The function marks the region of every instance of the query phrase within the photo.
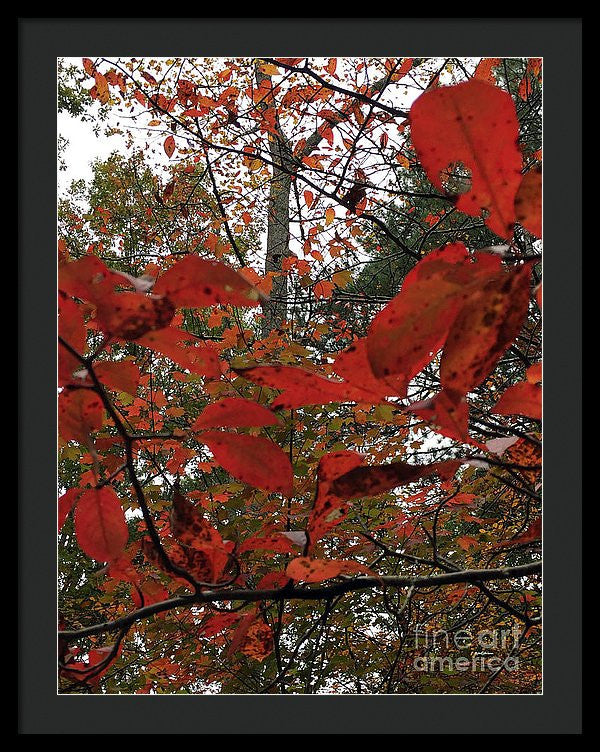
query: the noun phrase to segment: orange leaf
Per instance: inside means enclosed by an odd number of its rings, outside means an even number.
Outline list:
[[[332,282],[325,280],[319,282],[314,285],[314,294],[317,299],[324,298],[330,298],[335,287],[335,286]]]
[[[528,172],[524,175],[515,198],[515,218],[522,226],[538,238],[542,237],[542,171],[540,165]]]
[[[174,137],[170,135],[165,139],[164,144],[164,150],[168,157],[171,158],[175,150],[175,142]]]

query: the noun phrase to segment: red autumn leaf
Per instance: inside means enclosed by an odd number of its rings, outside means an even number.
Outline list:
[[[153,291],[156,295],[163,295],[169,298],[176,307],[206,307],[217,304],[228,304],[236,306],[257,306],[264,295],[233,269],[219,262],[202,259],[194,255],[188,255],[174,265],[159,278],[154,286]]]
[[[270,492],[280,493],[288,497],[292,495],[293,487],[293,470],[288,456],[270,440],[260,437],[215,431],[199,434],[199,439],[208,446],[214,457],[216,462],[235,478],[252,486]]]
[[[446,341],[440,365],[440,377],[443,388],[462,396],[480,384],[492,370],[520,331],[528,310],[530,290],[531,263],[508,272],[503,272],[480,284],[454,320]]]
[[[262,618],[256,609],[255,608],[240,620],[227,651],[227,655],[232,655],[238,650],[249,657],[259,661],[263,660],[273,651],[273,634],[271,628]]]
[[[471,259],[463,244],[457,243],[432,252],[419,262],[407,275],[400,292],[373,320],[368,331],[367,350],[373,373],[378,379],[396,376],[392,382],[400,395],[405,395],[408,383],[427,364],[444,343],[456,316],[482,281],[494,277],[501,269],[501,260],[495,255],[479,253]]]
[[[164,150],[167,156],[171,158],[175,150],[175,142],[174,137],[170,135],[165,139],[164,144]]]
[[[440,190],[444,189],[442,174],[450,164],[462,163],[471,173],[471,189],[458,197],[456,205],[459,210],[473,216],[480,216],[483,210],[490,212],[485,221],[489,228],[501,237],[510,237],[515,219],[514,201],[521,179],[522,157],[517,145],[519,127],[513,100],[507,92],[476,79],[453,86],[443,87],[426,92],[415,101],[410,110],[411,134],[419,159],[432,183]]]
[[[256,590],[278,589],[283,587],[288,583],[289,579],[284,572],[270,572],[259,580],[256,586]]]
[[[81,306],[69,298],[59,296],[59,308],[58,335],[77,352],[83,356],[86,348],[86,327]],[[59,344],[58,353],[58,386],[64,386],[74,382],[73,372],[81,369],[81,362],[75,357],[63,346]]]
[[[58,525],[58,531],[60,531],[72,509],[83,491],[81,488],[70,488],[58,498],[58,513],[57,517]]]
[[[314,194],[309,190],[305,190],[304,193],[304,197],[306,205],[309,209],[310,209],[314,201]]]
[[[172,457],[166,464],[166,468],[170,473],[175,474],[182,472],[187,462],[195,456],[195,451],[181,446],[177,446]]]
[[[103,331],[112,336],[127,340],[136,340],[148,332],[162,329],[169,326],[175,311],[173,304],[167,298],[151,297],[138,292],[121,292],[109,294],[97,303],[97,310],[96,319]]]
[[[266,550],[278,553],[290,553],[294,551],[294,544],[284,533],[278,532],[274,532],[266,533],[263,531],[245,539],[240,545],[237,550],[240,554],[247,551]]]
[[[373,576],[373,572],[366,566],[354,561],[337,561],[331,560],[313,559],[309,557],[298,557],[289,563],[286,569],[286,574],[292,579],[309,583],[314,583],[319,582],[339,576],[341,574],[356,574],[360,573]]]
[[[120,392],[124,392],[135,396],[140,378],[140,371],[138,366],[134,362],[127,360],[122,361],[99,361],[94,366],[94,370],[100,381],[110,389]]]
[[[65,442],[74,440],[86,445],[89,434],[102,428],[103,418],[103,406],[99,396],[93,391],[89,389],[67,389],[62,391],[58,399],[58,418],[59,434]]]
[[[348,515],[348,504],[331,491],[331,483],[337,478],[363,463],[364,456],[352,451],[340,451],[325,455],[320,459],[317,474],[317,490],[314,504],[309,517],[308,532],[311,547],[322,537],[336,526]]]
[[[467,535],[456,538],[456,541],[463,550],[468,551],[470,548],[478,546],[479,542],[477,539],[471,536],[465,536]]]
[[[165,546],[166,553],[171,563],[180,569],[185,571],[193,577],[197,582],[210,583],[218,583],[222,578],[222,569],[219,569],[221,558],[215,555],[209,546],[202,549],[197,549],[181,544],[172,542]],[[166,573],[171,574],[169,570],[150,538],[143,538],[141,545],[142,552],[149,562]]]
[[[278,424],[278,420],[269,409],[253,401],[235,397],[228,397],[209,405],[202,412],[191,427],[191,431],[199,431],[209,428],[230,427],[234,428],[241,427],[259,427]]]
[[[193,373],[203,375],[209,378],[216,379],[220,377],[221,372],[216,351],[207,343],[195,340],[193,345],[184,344],[190,340],[194,340],[193,336],[182,330],[170,326],[156,331],[150,331],[137,339],[138,344],[143,345],[167,357],[175,363]]]
[[[461,395],[449,394],[445,389],[430,399],[409,405],[406,409],[427,421],[435,431],[452,439],[465,443],[480,445],[469,436],[469,416],[468,405]]]
[[[188,109],[184,111],[181,113],[181,117],[202,117],[205,113],[206,112],[198,109],[192,108],[193,109]]]
[[[494,68],[498,66],[501,62],[501,58],[483,58],[478,65],[472,77],[491,84],[495,84],[495,78],[492,72]]]
[[[105,486],[99,489],[90,489],[83,492],[78,501],[75,513],[75,530],[78,542],[81,548],[87,555],[96,560],[106,562],[117,558],[122,552],[128,540],[128,531],[124,513],[119,499],[114,490],[109,486]]]
[[[66,263],[59,266],[58,277],[58,289],[66,294],[89,302],[96,303],[112,293],[117,286],[126,284],[126,280],[122,276],[108,268],[96,255],[86,255],[75,261]]]
[[[355,390],[359,390],[354,397],[358,401],[371,402],[375,403],[382,401],[388,396],[402,395],[402,382],[390,376],[384,381],[376,377],[372,370],[368,355],[368,345],[367,338],[361,338],[356,340],[337,356],[332,366],[335,373],[341,377]]]
[[[227,562],[228,556],[220,534],[204,517],[201,511],[177,489],[173,492],[173,499],[170,517],[171,534],[183,544],[199,550],[204,550],[214,553],[213,548],[223,548],[223,555],[220,570],[221,572]]]
[[[311,371],[292,366],[278,365],[232,369],[239,375],[257,384],[281,390],[282,392],[272,403],[272,408],[294,409],[298,407],[315,404],[319,405],[333,402],[360,401],[365,398],[365,394],[345,382],[332,380]]]
[[[144,582],[139,585],[132,585],[130,590],[132,598],[136,607],[139,608],[163,601],[168,599],[169,595],[168,591],[163,585],[153,578],[149,576]]]
[[[242,618],[240,613],[216,613],[205,620],[200,628],[199,633],[200,634],[205,637],[214,637],[230,627]]]
[[[500,399],[492,410],[492,414],[510,415],[517,414],[533,418],[540,421],[542,417],[542,389],[538,384],[525,382],[521,382],[510,387],[505,391]]]
[[[542,235],[542,170],[540,165],[528,172],[524,175],[515,198],[515,218],[517,222],[534,235],[540,239]]]
[[[424,465],[411,465],[398,461],[386,465],[360,466],[353,469],[334,480],[331,487],[333,492],[341,498],[348,499],[364,496],[373,496],[402,485],[406,485],[419,479],[436,473],[442,477],[453,474],[460,462],[452,460]]]

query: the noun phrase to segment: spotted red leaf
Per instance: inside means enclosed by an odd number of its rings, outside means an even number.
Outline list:
[[[370,575],[374,573],[366,566],[354,561],[337,561],[331,560],[313,559],[309,557],[298,557],[289,563],[286,569],[286,574],[292,579],[309,583],[314,583],[319,582],[339,576],[341,574],[351,574],[360,573]]]
[[[169,299],[158,297],[151,297],[138,292],[119,292],[109,294],[97,302],[97,313],[96,318],[100,327],[109,335],[126,340],[134,340],[138,339],[148,332],[163,329],[169,325],[176,310]]]
[[[199,435],[199,439],[208,446],[214,457],[216,462],[235,478],[252,486],[270,492],[280,493],[286,496],[291,496],[293,488],[293,472],[289,457],[275,444],[266,438],[215,431],[210,431]]]
[[[257,306],[264,295],[235,270],[219,262],[202,259],[194,255],[188,255],[179,261],[162,275],[154,285],[153,292],[157,295],[165,295],[178,307],[206,307],[217,304],[230,304],[236,306]]]
[[[266,659],[273,650],[274,642],[272,628],[261,619],[257,619],[248,629],[240,647],[240,652],[249,657],[260,662]]]
[[[96,71],[95,67],[91,59],[84,57],[82,60],[83,67],[88,76],[93,77]]]
[[[75,440],[85,445],[89,435],[102,427],[103,419],[103,406],[99,396],[93,391],[89,389],[70,389],[66,388],[60,394],[58,400],[58,419],[59,435],[66,441]]]
[[[344,499],[338,497],[331,489],[332,481],[364,462],[364,456],[352,451],[340,451],[325,455],[320,459],[317,474],[317,490],[314,504],[309,517],[308,532],[311,547],[322,537],[336,526],[348,515],[348,505]]]
[[[204,552],[208,557],[212,570],[212,579],[216,580],[224,571],[230,558],[229,553],[219,533],[204,516],[200,509],[196,506],[176,488],[173,494],[173,503],[170,516],[170,525],[173,536],[178,539],[180,543],[187,547]]]
[[[364,496],[373,496],[399,486],[408,484],[422,478],[436,473],[442,477],[452,476],[460,462],[453,460],[423,465],[412,465],[399,461],[384,465],[364,466],[356,467],[333,481],[331,488],[334,493],[341,498],[349,499]]]
[[[485,221],[489,228],[501,237],[511,237],[515,218],[514,201],[521,179],[522,157],[517,144],[519,128],[515,107],[511,96],[501,89],[475,79],[455,86],[442,87],[423,93],[413,104],[410,111],[411,135],[418,157],[430,180],[438,189],[443,190],[442,172],[451,164],[462,163],[471,173],[471,189],[458,197],[456,205],[459,210],[473,216],[480,216],[483,210],[490,212]]]
[[[78,501],[75,513],[75,531],[79,545],[86,554],[95,560],[104,562],[116,559],[124,549],[128,539],[128,530],[123,510],[119,499],[114,490],[109,486],[105,486],[99,489],[90,489],[83,492]]]
[[[122,276],[108,268],[97,256],[89,254],[75,261],[61,264],[58,271],[58,289],[66,294],[80,299],[94,303],[101,300],[114,291],[117,286],[125,284],[125,280]]]
[[[214,556],[208,548],[196,549],[173,541],[165,545],[165,550],[170,562],[180,569],[185,571],[193,577],[197,582],[216,583],[222,579],[222,570],[219,571],[220,559]],[[149,538],[143,538],[141,548],[146,558],[156,567],[169,574],[169,569],[153,543]]]
[[[405,395],[409,382],[432,358],[443,345],[456,316],[482,282],[495,276],[502,269],[499,257],[489,254],[480,253],[470,257],[463,244],[457,243],[432,252],[419,262],[407,275],[400,292],[373,320],[369,328],[367,343],[368,356],[374,376],[380,379],[394,377],[392,382],[399,394]]]
[[[530,291],[531,263],[507,272],[502,272],[479,284],[454,320],[445,344],[440,366],[441,386],[453,393],[463,395],[480,384],[491,371],[520,331],[528,310]]]

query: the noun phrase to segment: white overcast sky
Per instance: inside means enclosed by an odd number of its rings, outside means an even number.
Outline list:
[[[94,134],[94,122],[83,122],[65,112],[57,114],[57,133],[69,142],[62,156],[68,169],[58,171],[57,177],[58,195],[63,194],[73,180],[80,179],[90,180],[92,176],[92,163],[97,159],[105,160],[113,151],[127,153],[124,136],[118,134],[107,136],[105,132],[107,125],[115,124],[110,110],[108,120],[98,121],[99,135]],[[399,86],[396,91],[400,94],[399,101],[393,104],[408,109],[419,92],[414,89],[402,90]],[[81,58],[63,58],[66,62],[81,66]],[[99,105],[90,101],[90,114],[98,113]],[[468,66],[473,68],[480,58],[468,59]],[[160,149],[156,160],[162,163]]]

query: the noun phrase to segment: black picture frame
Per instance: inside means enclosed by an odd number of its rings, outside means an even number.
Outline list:
[[[397,18],[197,19],[19,18],[19,115],[18,119],[19,201],[19,370],[18,374],[19,428],[19,625],[18,629],[19,733],[80,734],[504,734],[524,733],[581,734],[582,619],[581,614],[581,314],[582,20],[578,18],[531,19]],[[544,58],[544,618],[543,695],[438,696],[57,696],[56,689],[55,559],[56,417],[55,363],[56,197],[56,56],[143,55],[273,55],[532,56]]]

